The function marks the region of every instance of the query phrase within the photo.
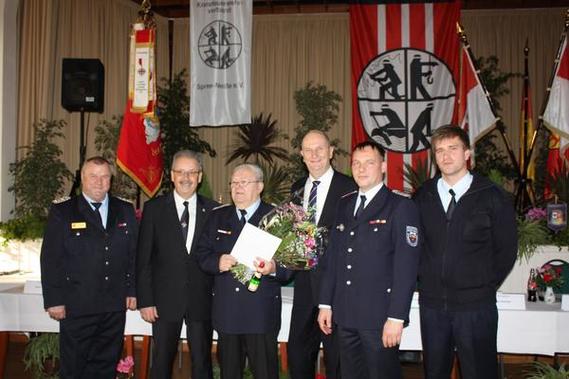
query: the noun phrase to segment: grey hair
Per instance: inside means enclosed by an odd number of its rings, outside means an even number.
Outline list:
[[[181,150],[177,152],[173,155],[173,156],[171,164],[171,167],[173,167],[175,162],[178,158],[182,158],[182,157],[190,159],[194,159],[198,163],[200,171],[204,170],[203,169],[202,154],[194,151],[192,150]]]
[[[254,175],[256,180],[263,182],[264,178],[264,175],[262,170],[258,165],[251,163],[242,163],[244,164],[240,164],[233,169],[232,174],[232,175],[239,170],[243,169],[247,169],[251,171]]]

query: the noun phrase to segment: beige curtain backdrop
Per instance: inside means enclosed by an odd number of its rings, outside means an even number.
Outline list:
[[[260,15],[253,18],[253,52],[251,66],[252,96],[252,116],[262,112],[265,116],[271,114],[281,130],[292,138],[294,134],[294,129],[300,120],[295,107],[293,96],[295,91],[304,86],[309,81],[325,85],[342,96],[344,100],[340,105],[338,126],[331,133],[330,138],[339,138],[343,149],[348,151],[351,141],[350,70],[349,27],[347,14],[312,14],[308,15]],[[216,149],[217,157],[205,159],[206,174],[217,199],[229,201],[229,174],[236,163],[228,166],[224,163],[235,141],[236,127],[219,127],[217,128],[198,128],[200,136],[209,142]],[[175,20],[174,27],[173,71],[178,72],[184,68],[189,74],[189,20]],[[338,157],[337,164],[340,169],[346,170],[347,158]],[[290,150],[290,142],[283,139],[278,145]]]
[[[97,121],[123,112],[127,94],[127,61],[129,24],[136,19],[137,6],[129,0],[25,0],[22,5],[22,34],[20,54],[18,142],[20,146],[30,143],[32,123],[41,118],[64,119],[69,123],[63,144],[64,160],[73,171],[78,166],[79,116],[65,111],[60,106],[61,62],[62,57],[100,58],[105,66],[105,114],[90,114],[88,155],[94,154],[93,129]],[[342,148],[348,150],[351,142],[351,104],[349,18],[347,13],[294,15],[255,15],[253,23],[252,89],[252,113],[272,114],[282,131],[290,136],[299,121],[293,98],[294,92],[310,81],[325,85],[342,96],[338,123],[330,137],[340,139]],[[507,72],[523,72],[523,49],[527,37],[530,49],[530,70],[534,116],[539,113],[562,29],[565,8],[517,10],[463,10],[462,20],[476,56],[498,55],[501,70]],[[217,157],[205,159],[206,172],[215,196],[228,200],[228,184],[230,169],[225,162],[235,138],[235,127],[199,128],[199,134],[217,150]],[[517,153],[519,144],[519,123],[522,79],[514,79],[507,85],[512,93],[500,99],[508,136]],[[189,72],[189,19],[179,19],[173,21],[173,73],[185,68]],[[167,44],[167,20],[158,16],[158,73],[161,78],[167,76],[168,61]],[[348,167],[348,160],[340,157],[335,164],[344,172]],[[290,150],[290,143],[284,139],[278,144]]]

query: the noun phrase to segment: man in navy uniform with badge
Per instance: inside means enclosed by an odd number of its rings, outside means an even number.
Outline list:
[[[404,325],[407,321],[412,297],[416,282],[418,265],[422,242],[418,211],[415,205],[410,199],[392,192],[383,184],[383,176],[386,170],[383,148],[371,140],[356,145],[352,154],[352,173],[360,189],[340,198],[335,221],[332,228],[328,248],[320,264],[323,274],[319,305],[320,309],[318,321],[323,333],[330,334],[335,323],[339,340],[342,378],[351,379],[401,378],[401,370],[398,357],[398,349]]]
[[[158,379],[171,377],[174,359],[177,351],[183,321],[185,320],[188,344],[190,348],[192,379],[213,379],[211,355],[212,340],[211,309],[213,277],[203,272],[199,267],[195,252],[198,240],[210,211],[217,203],[196,193],[198,186],[202,179],[202,163],[200,154],[187,150],[182,150],[173,155],[171,170],[171,179],[174,184],[174,191],[148,201],[145,205],[140,229],[137,253],[137,301],[141,316],[146,321],[152,323],[152,332],[154,344],[151,377]]]
[[[212,319],[213,326],[218,334],[218,349],[221,373],[223,379],[241,379],[247,358],[255,379],[278,379],[278,346],[277,337],[280,329],[281,317],[281,280],[286,280],[288,276],[285,269],[276,265],[275,260],[265,261],[259,258],[256,262],[256,270],[264,275],[256,292],[249,292],[246,286],[237,281],[229,270],[237,263],[235,258],[230,254],[245,224],[258,225],[261,220],[273,207],[260,199],[263,188],[263,172],[257,165],[245,163],[238,166],[233,170],[230,185],[233,205],[224,205],[212,210],[200,239],[197,251],[198,260],[203,270],[215,276],[214,281]]]
[[[111,168],[109,162],[100,156],[87,159],[81,170],[82,194],[51,206],[41,251],[41,266],[44,306],[50,317],[60,322],[60,377],[64,379],[90,378],[97,379],[113,379],[116,375],[116,366],[122,352],[126,309],[136,309],[134,266],[137,235],[137,224],[132,204],[108,195],[111,182]]]
[[[317,323],[318,309],[318,295],[320,284],[320,271],[317,265],[313,270],[295,272],[294,295],[289,337],[287,347],[289,370],[291,379],[313,379],[315,375],[317,357],[322,343],[324,351],[324,360],[327,379],[335,379],[340,377],[339,368],[339,353],[335,334],[326,335],[321,332]],[[311,130],[302,138],[300,154],[308,170],[308,176],[301,179],[294,183],[291,189],[296,201],[306,209],[315,208],[314,222],[320,227],[330,228],[334,221],[337,203],[341,196],[356,189],[353,179],[333,169],[330,162],[333,157],[334,150],[327,135],[319,130]]]

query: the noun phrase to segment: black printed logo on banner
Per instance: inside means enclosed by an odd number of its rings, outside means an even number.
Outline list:
[[[414,153],[430,148],[430,137],[434,129],[451,122],[453,113],[456,90],[452,74],[447,64],[428,51],[408,48],[385,51],[371,60],[362,72],[358,81],[357,92],[358,105],[363,125],[368,135],[387,150],[405,153]]]
[[[205,27],[200,34],[198,42],[199,53],[202,60],[207,66],[217,69],[226,69],[232,65],[240,56],[242,49],[242,40],[238,29],[230,23],[218,20],[212,22]]]

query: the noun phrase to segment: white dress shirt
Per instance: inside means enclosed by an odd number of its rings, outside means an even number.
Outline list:
[[[445,211],[446,212],[451,201],[452,197],[448,190],[452,189],[455,193],[455,201],[458,202],[461,197],[467,192],[471,185],[473,180],[473,175],[468,171],[459,181],[452,186],[445,182],[442,177],[438,179],[437,186],[437,190],[442,204]]]

